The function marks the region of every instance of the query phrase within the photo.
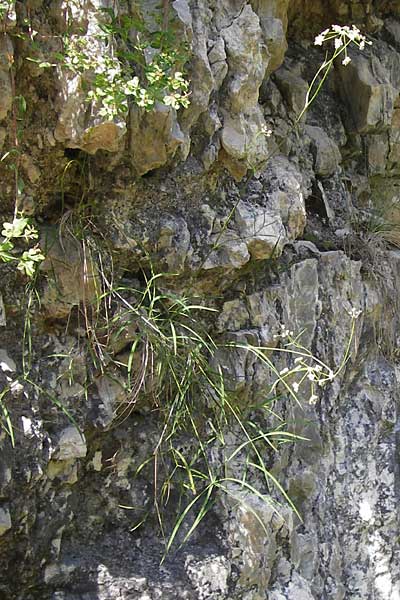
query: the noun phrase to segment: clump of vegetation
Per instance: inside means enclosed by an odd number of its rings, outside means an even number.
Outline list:
[[[174,542],[181,536],[181,543],[186,542],[214,504],[218,492],[239,498],[238,491],[250,494],[279,511],[279,504],[271,498],[272,487],[301,519],[294,504],[269,468],[271,453],[277,452],[282,445],[301,438],[278,416],[277,407],[281,400],[293,400],[301,407],[306,403],[317,404],[321,390],[337,377],[349,359],[357,314],[351,313],[351,331],[341,364],[334,370],[316,357],[284,325],[278,335],[278,347],[265,347],[244,343],[228,343],[211,335],[203,323],[204,314],[215,310],[165,289],[170,277],[165,273],[155,273],[152,268],[149,274],[143,273],[145,287],[114,286],[105,278],[105,291],[101,299],[107,303],[107,311],[114,305],[114,312],[107,317],[102,330],[107,332],[108,343],[103,342],[102,355],[106,357],[104,374],[119,382],[124,389],[120,404],[116,407],[113,428],[130,415],[139,401],[146,401],[158,415],[160,434],[152,453],[137,467],[136,476],[146,475],[146,481],[153,480],[153,507],[147,506],[141,510],[139,525],[155,509],[168,552]],[[230,353],[234,353],[233,360],[241,360],[240,353],[251,355],[269,374],[268,380],[260,394],[264,398],[256,403],[242,402],[235,381],[226,376],[223,366],[230,360]],[[165,513],[169,500],[172,495],[180,508],[173,529],[167,532]],[[279,355],[284,355],[289,366],[279,371],[276,366]],[[264,524],[250,505],[246,506],[264,528]],[[188,524],[186,531],[181,535],[182,527]],[[112,348],[119,348],[116,356]]]
[[[16,262],[16,268],[29,277],[33,277],[36,267],[45,257],[37,244],[31,247],[26,250],[20,251],[15,247],[15,240],[21,240],[26,243],[30,243],[34,240],[38,240],[38,230],[28,221],[30,220],[21,214],[15,217],[11,223],[7,222],[3,223],[3,228],[1,232],[3,238],[0,242],[0,259],[4,262]]]
[[[379,205],[373,207],[367,211],[358,211],[357,219],[352,219],[352,228],[365,242],[369,246],[373,248],[383,244],[390,244],[400,249],[400,204],[396,198],[395,200],[386,201],[382,200]]]
[[[117,13],[113,8],[103,8],[99,19],[100,29],[97,33],[79,35],[68,32],[62,37],[62,51],[55,54],[51,62],[29,58],[43,68],[59,67],[82,76],[82,84],[87,90],[87,101],[99,106],[98,114],[106,120],[127,116],[131,104],[148,111],[153,109],[157,101],[176,109],[188,107],[190,102],[189,83],[184,74],[184,65],[189,58],[188,44],[181,40],[175,33],[171,24],[164,26],[160,24],[160,17],[156,18],[160,28],[150,29],[142,17],[130,13],[129,5],[126,11]],[[99,41],[102,45],[99,52]]]
[[[0,20],[3,21],[10,13],[14,6],[15,2],[15,0],[0,0]]]
[[[269,468],[268,457],[283,445],[299,438],[277,414],[276,407],[281,399],[291,399],[301,406],[306,402],[313,405],[319,400],[319,391],[341,372],[349,358],[356,314],[352,315],[349,341],[340,365],[334,370],[301,345],[301,339],[284,327],[279,335],[280,346],[273,348],[217,340],[204,328],[202,315],[211,309],[182,295],[166,291],[162,281],[168,276],[151,270],[145,274],[143,287],[116,285],[107,277],[100,253],[99,260],[103,288],[99,291],[97,305],[85,313],[86,337],[89,342],[88,354],[96,368],[106,376],[120,373],[125,397],[115,410],[114,427],[131,414],[139,399],[147,398],[160,417],[160,434],[151,456],[138,466],[136,476],[150,469],[153,478],[154,506],[169,551],[190,516],[191,520],[181,542],[187,540],[211,508],[218,491],[238,498],[232,487],[250,494],[279,510],[270,493],[272,485],[297,514],[297,509]],[[100,38],[107,46],[108,53],[98,57],[88,36],[67,35],[63,40],[64,51],[55,57],[56,62],[39,63],[43,68],[58,65],[82,76],[88,87],[88,101],[100,104],[100,116],[110,119],[127,114],[130,103],[150,111],[158,100],[177,109],[189,104],[189,85],[184,75],[185,54],[164,29],[151,33],[142,22],[129,15],[117,15],[107,8]],[[255,404],[241,403],[235,388],[224,374],[221,358],[233,351],[250,353],[270,374],[261,402]],[[28,243],[38,238],[37,230],[18,212],[13,221],[3,225],[0,258],[8,262],[16,261],[16,268],[31,277],[44,256],[37,245],[18,254],[16,239]],[[302,116],[319,92],[335,59],[344,51],[344,65],[349,62],[347,48],[352,41],[360,47],[366,43],[357,30],[331,28],[319,36],[315,43],[333,41],[335,49],[331,59],[325,60],[310,86]],[[179,513],[171,532],[166,531],[163,513],[171,494],[178,494]],[[4,400],[9,389],[0,392],[0,407],[3,415],[2,424],[14,443],[12,425]],[[283,354],[289,365],[279,371],[276,366],[276,357]],[[71,361],[68,370],[69,382],[73,383],[74,369]],[[263,526],[263,522],[250,506],[246,506]],[[181,442],[183,436],[190,441],[184,447]],[[87,386],[95,381],[89,373]],[[261,134],[268,136],[272,133],[266,128]],[[86,260],[94,260],[85,250]]]

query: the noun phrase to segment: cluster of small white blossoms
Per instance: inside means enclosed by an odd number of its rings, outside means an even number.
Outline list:
[[[333,25],[319,34],[315,39],[314,44],[320,46],[327,41],[334,40],[335,52],[335,57],[344,51],[345,56],[341,63],[345,66],[351,62],[351,58],[347,54],[347,46],[353,42],[360,50],[364,50],[366,44],[370,45],[373,43],[367,40],[366,38],[355,25],[349,26]]]
[[[307,381],[311,383],[311,394],[308,400],[308,404],[315,405],[319,398],[315,393],[316,386],[323,387],[334,380],[336,374],[329,367],[312,355],[304,348],[296,342],[293,338],[294,333],[281,323],[281,332],[273,336],[276,339],[280,338],[288,341],[286,345],[293,348],[287,351],[292,354],[297,355],[294,361],[295,365],[292,369],[285,367],[279,373],[279,377],[274,384],[273,389],[277,386],[279,382],[296,374],[299,379],[291,384],[294,394],[298,393],[303,382]]]
[[[294,335],[294,332],[286,328],[287,327],[283,324],[280,324],[281,330],[282,331],[278,334],[273,335],[273,339],[283,338],[281,339],[283,339],[291,337]]]
[[[347,311],[351,318],[353,319],[357,319],[360,315],[362,312],[363,311],[359,309],[355,309],[353,306],[351,309]]]
[[[265,135],[267,137],[271,137],[272,133],[273,133],[272,130],[267,127],[267,125],[263,125],[261,128],[261,133]]]
[[[316,404],[319,398],[314,392],[315,386],[324,387],[327,383],[332,382],[335,376],[334,372],[328,367],[322,363],[317,362],[317,364],[308,364],[307,360],[313,359],[315,362],[317,359],[310,357],[300,356],[295,359],[295,367],[291,369],[287,368],[282,369],[279,374],[280,378],[297,374],[302,374],[298,381],[293,382],[291,386],[295,394],[298,393],[303,382],[307,379],[311,384],[311,395],[308,400],[309,404]]]

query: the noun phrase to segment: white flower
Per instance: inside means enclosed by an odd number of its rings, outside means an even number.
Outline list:
[[[272,130],[267,127],[267,125],[263,125],[261,128],[261,133],[265,135],[267,137],[271,137],[272,133]]]
[[[334,372],[330,369],[328,373],[328,379],[331,381],[333,381],[334,377],[335,377]]]
[[[303,357],[297,357],[294,361],[295,363],[299,363],[299,362],[303,361]]]
[[[348,313],[353,319],[357,319],[358,317],[362,312],[362,310],[358,310],[353,307],[348,312]]]
[[[311,381],[315,381],[315,375],[313,371],[311,370],[310,369],[307,375],[307,378]]]
[[[294,382],[292,386],[295,393],[297,393],[299,390],[299,383],[295,382]]]
[[[314,45],[322,45],[325,40],[325,37],[321,34],[315,37]]]
[[[312,394],[309,399],[309,403],[310,405],[314,405],[316,404],[318,400],[318,396],[317,396],[314,394]]]
[[[334,42],[335,48],[336,50],[343,46],[343,41],[341,37],[337,38],[336,38]]]
[[[289,370],[286,366],[286,368],[282,369],[279,374],[282,375],[283,375],[289,372]]]
[[[293,335],[293,332],[290,332],[283,323],[282,325],[281,323],[281,337],[284,338],[288,337],[289,335]]]
[[[351,62],[351,58],[348,56],[347,56],[342,60],[342,64],[345,66],[346,66]]]

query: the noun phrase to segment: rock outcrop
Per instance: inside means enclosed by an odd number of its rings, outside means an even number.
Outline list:
[[[399,519],[399,454],[400,132],[400,10],[398,1],[173,0],[164,14],[153,0],[140,3],[102,0],[47,1],[11,2],[0,31],[0,131],[2,187],[1,222],[9,221],[15,207],[36,219],[45,258],[29,286],[12,261],[0,265],[0,597],[9,600],[399,600],[400,594]],[[124,39],[118,27],[128,10],[156,34],[158,22],[169,23],[175,36],[189,47],[185,66],[190,82],[190,106],[178,108],[157,101],[151,111],[135,106],[108,119],[88,96],[94,85],[93,73],[51,65],[50,57],[59,54],[66,34],[83,37],[88,60],[117,55],[115,40],[102,35],[112,9],[118,38],[134,56],[137,30]],[[336,22],[358,25],[373,43],[362,51],[349,47],[350,64],[336,63],[315,101],[300,120],[310,83],[326,54],[312,43],[318,32]],[[173,370],[185,334],[188,347],[207,348],[207,360],[197,364],[195,351],[186,358],[192,373],[209,367],[216,383],[205,396],[195,387],[190,396],[192,434],[177,420],[172,427],[175,437],[166,436],[173,383],[180,390],[191,384]],[[296,380],[273,384],[299,363],[285,351],[289,335],[327,369],[327,384],[320,387],[312,371],[306,369],[302,390]],[[231,420],[212,410],[222,386],[237,404]],[[176,462],[172,477],[161,480],[172,454],[156,454],[163,442],[172,446]],[[217,478],[210,494],[198,465],[199,456]],[[268,469],[268,476],[253,464],[259,459]],[[264,363],[253,348],[266,348]],[[174,378],[163,380],[166,363]],[[248,429],[255,433],[255,445],[246,438]],[[205,308],[195,320],[192,306]],[[171,313],[183,319],[175,329]],[[170,533],[175,541],[164,557]],[[237,414],[246,414],[245,430]],[[196,430],[204,446],[196,444]]]

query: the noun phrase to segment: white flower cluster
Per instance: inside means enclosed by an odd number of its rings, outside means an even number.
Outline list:
[[[300,392],[302,384],[308,382],[311,387],[311,394],[308,400],[308,404],[315,405],[319,399],[318,395],[315,392],[317,387],[323,388],[327,384],[332,382],[339,371],[335,372],[323,362],[314,356],[299,343],[297,338],[293,339],[293,331],[289,330],[284,324],[280,324],[281,330],[280,334],[272,336],[276,339],[280,339],[285,340],[285,351],[295,356],[293,368],[285,367],[277,373],[277,378],[272,387],[272,392],[276,386],[283,383],[289,393],[297,399],[297,394]]]
[[[24,251],[19,255],[15,255],[14,240],[19,238],[28,243],[32,240],[37,240],[39,236],[38,231],[29,223],[29,219],[25,217],[20,212],[20,216],[15,216],[12,222],[4,222],[1,234],[3,238],[0,242],[0,261],[7,262],[18,261],[16,268],[20,271],[24,273],[29,277],[33,277],[37,264],[46,259],[37,243],[35,246]]]
[[[358,309],[358,310],[353,307],[348,311],[347,311],[351,318],[353,319],[357,319],[360,315],[362,312],[362,310]]]
[[[272,130],[267,127],[267,125],[263,125],[261,128],[261,133],[267,137],[271,137],[272,133],[273,133]]]
[[[365,35],[363,35],[359,29],[354,25],[351,27],[347,26],[333,25],[319,34],[315,39],[314,44],[319,46],[328,41],[333,40],[335,48],[335,57],[344,52],[345,56],[341,62],[345,66],[351,62],[351,58],[347,54],[347,47],[353,42],[360,50],[364,50],[366,45],[370,45],[373,43],[367,40]]]
[[[281,338],[283,339],[291,337],[294,335],[294,332],[286,328],[287,327],[283,324],[280,324],[281,330],[281,332],[282,333],[273,335],[273,339],[277,339]]]
[[[311,405],[315,405],[319,398],[316,392],[317,388],[323,388],[328,384],[332,383],[342,370],[346,364],[350,356],[350,351],[355,329],[355,321],[360,315],[362,311],[350,306],[350,310],[347,311],[352,319],[352,324],[349,341],[343,358],[341,363],[334,371],[320,359],[313,355],[311,351],[304,347],[299,341],[301,334],[294,337],[293,331],[289,330],[285,324],[280,324],[281,330],[279,334],[272,336],[276,339],[282,339],[282,346],[275,348],[275,351],[292,356],[294,360],[294,365],[290,368],[286,367],[278,371],[273,368],[276,378],[271,388],[271,392],[275,393],[277,386],[282,386],[289,394],[293,398],[299,403],[299,399],[297,395],[300,391],[303,383],[307,384],[310,395],[307,402]],[[268,360],[269,366],[273,365]],[[271,348],[264,348],[270,350],[274,350]]]

